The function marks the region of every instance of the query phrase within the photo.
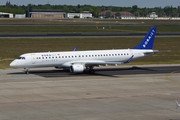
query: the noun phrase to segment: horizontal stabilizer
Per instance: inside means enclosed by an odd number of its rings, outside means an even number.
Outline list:
[[[152,50],[152,53],[151,51],[149,52],[142,52],[146,55],[148,55],[153,54],[159,52],[159,50]]]

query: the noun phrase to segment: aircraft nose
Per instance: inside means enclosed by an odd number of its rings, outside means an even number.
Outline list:
[[[14,61],[10,63],[10,67],[16,67],[16,62]]]

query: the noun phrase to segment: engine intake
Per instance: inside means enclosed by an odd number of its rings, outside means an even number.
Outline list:
[[[71,66],[70,67],[70,72],[75,73],[82,73],[85,69],[84,65],[80,64],[75,64]]]

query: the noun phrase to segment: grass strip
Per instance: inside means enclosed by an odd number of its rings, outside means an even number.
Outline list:
[[[31,19],[33,18],[27,19],[28,18],[24,19],[8,19],[10,18],[6,19],[7,18],[3,19],[1,17],[0,22],[0,24],[134,24],[151,25],[175,25],[180,24],[180,21],[178,20],[130,20],[114,19],[96,19],[98,18],[92,19]]]
[[[71,32],[75,33],[82,32],[90,32],[94,33],[101,32],[144,32],[146,33],[152,27],[150,26],[97,26],[99,27],[95,26],[1,26],[0,29],[0,34],[7,33],[67,33]],[[157,32],[180,32],[180,27],[178,26],[157,26]]]

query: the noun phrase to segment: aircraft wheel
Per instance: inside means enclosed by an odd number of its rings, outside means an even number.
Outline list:
[[[89,73],[94,74],[95,72],[95,70],[94,69],[90,69],[89,72]]]
[[[28,68],[24,68],[25,70],[25,74],[29,75],[27,74],[29,74],[29,69]]]
[[[28,71],[25,72],[28,76],[29,72]]]

